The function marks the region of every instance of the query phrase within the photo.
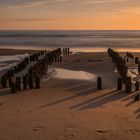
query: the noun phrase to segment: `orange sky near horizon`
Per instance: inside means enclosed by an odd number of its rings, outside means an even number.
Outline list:
[[[33,0],[13,0],[13,3],[10,2],[10,0],[6,0],[5,3],[0,2],[1,6],[0,12],[4,14],[0,14],[0,29],[14,30],[15,29],[24,30],[22,29],[31,30],[140,30],[140,2],[137,0],[133,0],[133,5],[131,0],[86,0],[88,1],[80,0],[51,0],[53,1],[45,0],[37,0],[39,1]]]

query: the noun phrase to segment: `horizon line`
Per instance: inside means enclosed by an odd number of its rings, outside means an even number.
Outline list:
[[[135,30],[137,29],[0,29],[0,31],[140,31],[140,29]]]

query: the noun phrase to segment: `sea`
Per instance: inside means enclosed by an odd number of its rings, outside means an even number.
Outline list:
[[[85,52],[98,52],[105,51],[109,48],[112,48],[119,51],[132,51],[136,52],[136,51],[140,52],[140,31],[118,30],[90,30],[92,31],[86,30],[80,30],[76,31],[72,30],[70,31],[64,30],[66,31],[56,30],[42,30],[38,31],[34,30],[31,31],[27,30],[9,30],[1,30],[0,33],[0,48],[10,48],[15,49],[13,48],[20,49],[48,49],[63,48],[67,48],[69,47],[72,51]]]

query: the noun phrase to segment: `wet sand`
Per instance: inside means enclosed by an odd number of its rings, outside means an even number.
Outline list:
[[[7,55],[12,55],[21,54],[30,53],[28,54],[34,53],[38,51],[40,50],[38,50],[24,49],[10,49],[6,48],[8,49],[2,48],[0,48],[0,56]]]

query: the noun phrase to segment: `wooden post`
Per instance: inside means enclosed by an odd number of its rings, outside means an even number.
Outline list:
[[[138,93],[135,97],[135,101],[139,101],[140,99],[140,95]]]
[[[138,63],[138,72],[140,75],[140,63]]]
[[[139,82],[136,82],[135,85],[135,91],[139,91]]]
[[[60,56],[60,62],[62,62],[62,56]]]
[[[127,77],[125,85],[125,93],[131,93],[132,91],[132,90],[131,77]]]
[[[16,77],[16,88],[17,90],[21,90],[21,78],[20,77]]]
[[[122,78],[118,78],[118,83],[117,90],[122,90],[122,85],[123,81]]]
[[[9,81],[9,87],[11,87],[12,81],[12,79],[10,77],[8,81]]]
[[[17,73],[17,66],[14,66],[14,73]]]
[[[127,56],[126,62],[129,62],[129,58]]]
[[[139,62],[139,58],[137,57],[135,57],[135,64],[138,64]]]
[[[35,84],[36,89],[40,88],[40,78],[38,77],[36,77],[35,82],[36,86]]]
[[[26,76],[23,76],[23,89],[27,89],[27,80]]]
[[[5,77],[2,77],[1,82],[3,88],[7,88],[7,82]]]
[[[11,85],[10,89],[11,87],[11,92],[13,95],[16,91],[16,86],[14,82],[12,82]]]
[[[97,89],[101,90],[102,88],[102,81],[101,77],[97,77]]]
[[[68,48],[68,55],[70,55],[70,48]]]
[[[33,81],[32,76],[29,76],[29,88],[32,89],[33,87]]]

